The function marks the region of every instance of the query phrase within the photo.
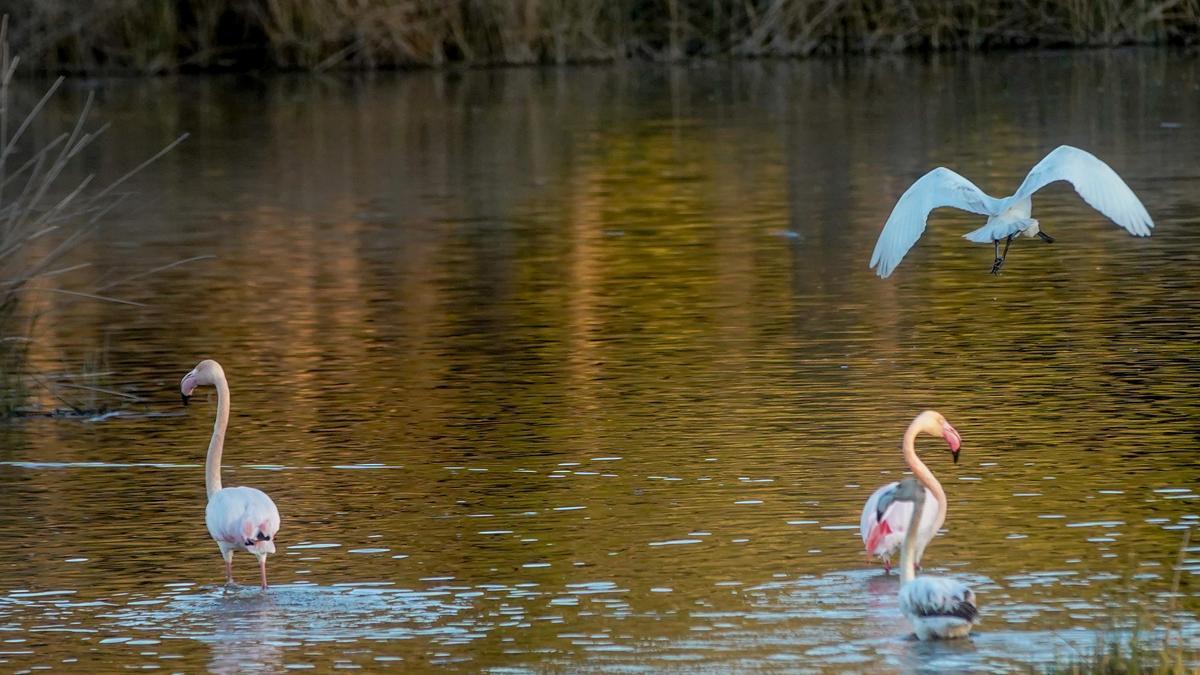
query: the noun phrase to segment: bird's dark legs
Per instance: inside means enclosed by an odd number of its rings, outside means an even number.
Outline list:
[[[999,250],[999,240],[994,240],[994,247],[996,251],[995,259],[990,273],[994,275],[998,274],[1005,260],[1013,237],[1011,235],[1006,238],[1004,249],[1002,253]]]
[[[1055,238],[1040,230],[1037,235],[1037,236],[1047,243],[1055,243]]]

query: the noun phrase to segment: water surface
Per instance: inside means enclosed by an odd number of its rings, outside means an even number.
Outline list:
[[[115,279],[187,256],[216,255],[108,291],[145,308],[44,296],[35,362],[53,372],[101,361],[107,385],[142,399],[103,419],[20,419],[0,429],[0,667],[155,668],[177,671],[446,665],[469,670],[727,671],[737,669],[1026,669],[1090,650],[1097,636],[1148,614],[1198,645],[1200,546],[1184,551],[1178,597],[1170,597],[1183,531],[1200,519],[1197,500],[1200,200],[1200,68],[1195,57],[1166,51],[1108,51],[659,67],[498,70],[343,78],[285,77],[76,82],[36,132],[47,138],[67,123],[89,88],[112,127],[86,169],[114,177],[184,130],[193,137],[136,183],[142,197],[77,255],[95,264],[75,280]],[[1146,203],[1158,227],[1150,239],[1129,238],[1060,185],[1039,193],[1033,214],[1059,242],[1017,241],[1002,275],[988,276],[992,251],[958,239],[977,219],[941,212],[892,278],[881,282],[866,267],[878,231],[902,190],[932,166],[949,165],[994,194],[1008,194],[1043,153],[1064,142],[1087,148],[1114,165]],[[903,475],[898,440],[911,416],[927,406],[941,410],[964,434],[962,461],[954,466],[939,440],[920,445],[951,498],[946,531],[927,550],[926,569],[968,580],[979,594],[983,623],[970,641],[932,646],[909,641],[896,609],[897,581],[864,562],[856,527],[861,504],[877,485]],[[177,381],[202,357],[219,358],[230,377],[233,407],[224,482],[266,489],[284,514],[270,592],[223,587],[220,555],[203,527],[203,462],[216,399],[201,392],[189,409],[179,408]],[[255,582],[253,559],[235,555],[238,581]]]

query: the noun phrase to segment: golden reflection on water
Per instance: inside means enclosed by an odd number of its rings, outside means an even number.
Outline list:
[[[139,186],[149,198],[79,254],[112,275],[209,252],[218,259],[165,272],[119,290],[147,309],[40,298],[48,317],[32,353],[39,366],[67,368],[104,344],[115,384],[147,399],[133,409],[172,416],[20,421],[0,426],[0,529],[13,544],[0,555],[0,625],[10,637],[0,663],[18,668],[73,659],[225,671],[256,658],[264,667],[459,663],[552,668],[749,668],[792,663],[901,669],[1044,661],[1164,598],[1182,531],[1196,520],[1197,260],[1196,65],[1164,51],[628,69],[509,70],[342,79],[196,80],[100,83],[113,143],[91,168],[115,174],[182,129],[194,136]],[[891,280],[878,281],[866,267],[876,234],[897,196],[931,165],[948,164],[993,193],[1008,193],[1043,152],[1065,141],[1109,160],[1146,202],[1159,227],[1148,241],[1126,237],[1062,187],[1046,191],[1034,208],[1058,244],[1018,242],[1002,276],[988,276],[992,250],[958,240],[974,220],[941,212]],[[896,447],[906,422],[923,407],[937,407],[964,433],[963,463],[953,466],[934,440],[921,447],[951,496],[947,531],[928,551],[932,566],[970,580],[980,593],[985,624],[971,646],[926,649],[901,642],[892,581],[864,566],[855,524],[865,496],[904,469]],[[271,599],[217,589],[222,564],[203,527],[202,461],[214,402],[177,408],[177,379],[202,357],[218,357],[231,377],[233,409],[225,481],[267,489],[284,513]],[[1177,607],[1195,635],[1195,560],[1189,555]],[[252,561],[235,558],[235,574],[252,580]]]

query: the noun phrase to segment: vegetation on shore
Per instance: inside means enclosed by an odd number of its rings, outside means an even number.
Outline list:
[[[1193,0],[965,0],[960,2],[869,0],[243,0],[51,0],[17,3],[0,0],[0,10],[12,14],[12,43],[28,62],[48,71],[166,72],[193,69],[299,69],[415,67],[459,63],[474,65],[614,61],[639,58],[659,60],[731,56],[795,56],[912,50],[983,49],[1017,46],[1078,46],[1132,44],[1188,44],[1200,41],[1200,2]]]
[[[94,186],[95,176],[74,170],[105,127],[92,125],[88,117],[94,99],[90,93],[73,127],[47,139],[34,132],[40,114],[60,88],[64,78],[57,79],[21,116],[14,111],[24,107],[13,94],[12,83],[20,61],[9,54],[6,19],[0,27],[0,417],[31,411],[26,407],[35,389],[42,389],[68,409],[78,413],[85,412],[64,390],[86,392],[85,400],[95,401],[97,393],[112,393],[94,385],[95,373],[60,375],[37,372],[29,363],[29,347],[34,339],[40,311],[28,299],[39,294],[58,294],[80,299],[137,304],[105,295],[131,278],[79,287],[61,283],[62,279],[88,267],[89,263],[68,261],[70,253],[101,226],[130,194],[119,190],[128,179],[183,140],[183,135],[131,171],[104,186]]]
[[[1176,599],[1181,597],[1180,590],[1182,576],[1191,538],[1191,528],[1185,529],[1175,563],[1172,581],[1166,605],[1159,614],[1140,616],[1127,631],[1116,630],[1098,639],[1091,652],[1074,654],[1072,658],[1047,670],[1048,673],[1078,675],[1091,674],[1132,675],[1140,673],[1153,673],[1159,675],[1183,675],[1200,673],[1200,652],[1187,646],[1179,628],[1175,615]],[[1158,626],[1145,630],[1147,624]]]
[[[1179,640],[1172,640],[1169,633],[1157,639],[1151,639],[1136,628],[1126,635],[1114,634],[1098,641],[1090,652],[1076,654],[1068,660],[1047,670],[1047,673],[1067,675],[1089,675],[1093,674],[1132,675],[1140,673],[1152,673],[1164,675],[1187,675],[1200,673],[1200,669],[1195,665],[1200,659],[1200,655],[1188,648]]]

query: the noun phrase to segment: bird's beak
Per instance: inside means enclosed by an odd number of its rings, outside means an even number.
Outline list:
[[[181,380],[180,387],[181,398],[183,406],[187,406],[190,398],[196,386],[193,380],[194,376],[194,373],[190,372]]]
[[[957,452],[962,444],[961,436],[957,430],[948,423],[943,423],[943,437],[946,441],[953,452]]]
[[[943,423],[943,437],[949,445],[953,461],[957,465],[959,458],[959,451],[962,443],[961,436],[954,427],[947,423]]]
[[[887,521],[881,521],[874,526],[869,533],[865,545],[868,563],[870,561],[872,553],[883,539],[892,531]]]

